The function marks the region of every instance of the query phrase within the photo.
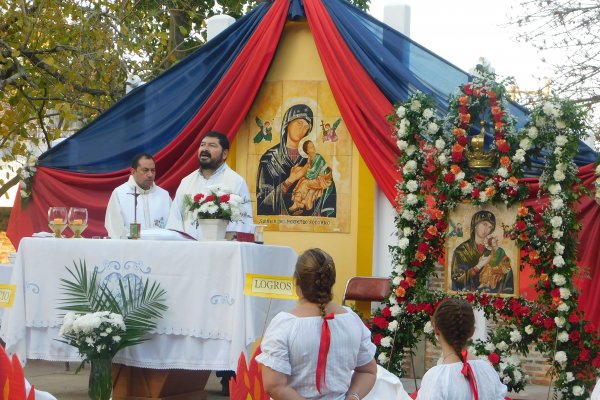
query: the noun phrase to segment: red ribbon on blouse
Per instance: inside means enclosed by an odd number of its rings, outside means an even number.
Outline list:
[[[463,362],[463,366],[461,372],[465,377],[468,381],[473,395],[473,399],[478,400],[478,391],[475,376],[472,369],[470,365],[467,361],[468,356],[468,352],[466,349],[461,352]]]
[[[323,386],[326,387],[326,371],[327,357],[330,345],[331,336],[328,324],[328,320],[334,319],[334,315],[335,314],[331,313],[324,316],[321,329],[321,334],[319,351],[318,356],[318,361],[316,371],[316,383],[317,391],[321,394],[321,382],[323,382]]]

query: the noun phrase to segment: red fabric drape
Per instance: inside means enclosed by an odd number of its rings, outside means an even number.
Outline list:
[[[395,185],[399,177],[394,166],[397,160],[398,150],[385,116],[393,112],[393,106],[382,93],[354,56],[339,33],[328,12],[320,0],[303,0],[309,26],[314,38],[327,78],[344,121],[356,146],[376,181],[389,200],[393,203],[396,195]]]
[[[289,0],[277,0],[258,27],[255,32],[205,104],[174,141],[156,155],[156,161],[158,173],[157,183],[173,195],[181,179],[199,166],[196,154],[201,137],[209,130],[219,130],[227,134],[230,140],[234,138],[253,102],[271,63],[285,23],[289,4]],[[34,179],[34,196],[25,208],[18,199],[12,210],[7,233],[16,248],[21,238],[39,231],[47,230],[47,211],[49,206],[80,206],[88,209],[90,223],[85,235],[107,235],[104,226],[104,214],[111,191],[126,180],[129,173],[127,169],[105,174],[79,174],[40,167]]]

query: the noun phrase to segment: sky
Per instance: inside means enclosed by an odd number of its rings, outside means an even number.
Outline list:
[[[371,0],[370,12],[376,19],[383,20],[384,6],[403,4],[410,6],[410,38],[468,73],[475,66],[480,57],[487,58],[497,74],[503,77],[512,76],[521,90],[537,90],[540,85],[535,77],[541,78],[542,86],[548,71],[531,45],[517,42],[515,38],[517,32],[513,26],[505,26],[509,21],[510,5],[518,6],[520,2],[516,0],[491,1],[487,0],[462,0],[454,2],[439,0]]]

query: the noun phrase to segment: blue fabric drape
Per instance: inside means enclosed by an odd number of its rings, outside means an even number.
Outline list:
[[[266,1],[237,21],[194,53],[180,62],[152,81],[133,90],[91,123],[74,135],[42,155],[39,160],[39,165],[69,171],[91,173],[105,173],[127,168],[136,154],[143,152],[154,154],[161,150],[177,136],[203,105],[250,38],[272,4]]]
[[[341,35],[354,55],[390,102],[395,103],[406,100],[412,94],[418,91],[431,95],[437,101],[439,113],[447,113],[449,95],[455,91],[458,86],[472,80],[470,75],[412,40],[406,36],[374,18],[348,2],[341,0],[322,0]],[[517,120],[517,128],[522,128],[528,120],[528,111],[516,103],[510,102],[507,109]],[[579,165],[585,165],[595,161],[597,154],[584,143],[580,141],[580,151],[575,161]],[[528,175],[538,176],[543,165],[543,158],[538,158],[533,161],[532,167],[527,171]],[[493,140],[490,133],[486,143]]]

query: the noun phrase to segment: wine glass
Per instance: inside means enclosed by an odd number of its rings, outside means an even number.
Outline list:
[[[48,225],[53,232],[55,238],[62,238],[62,233],[67,225],[67,207],[50,207],[48,211]]]
[[[87,228],[88,218],[88,212],[86,208],[70,207],[68,214],[68,220],[69,228],[74,232],[74,238],[80,238],[83,231]]]

